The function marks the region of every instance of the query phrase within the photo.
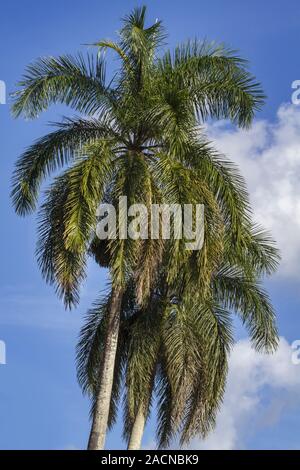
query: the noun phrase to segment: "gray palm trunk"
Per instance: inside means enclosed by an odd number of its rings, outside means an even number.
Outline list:
[[[128,446],[128,450],[139,450],[141,447],[141,443],[145,425],[145,414],[142,406],[140,406],[137,413],[132,429]]]
[[[100,373],[99,384],[100,384],[96,401],[92,425],[88,445],[88,450],[100,450],[104,449],[109,413],[114,375],[114,371],[120,324],[120,315],[123,292],[122,288],[113,288],[111,298],[110,309],[108,319],[108,326],[106,342],[103,361]]]

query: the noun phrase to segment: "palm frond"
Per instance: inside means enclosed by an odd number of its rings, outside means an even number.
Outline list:
[[[82,252],[80,253],[74,253],[66,247],[64,234],[65,228],[64,221],[66,217],[65,212],[66,203],[69,189],[68,184],[67,175],[63,175],[58,177],[47,191],[45,200],[40,209],[38,216],[38,238],[36,252],[38,263],[43,276],[49,284],[54,284],[59,297],[62,297],[66,306],[70,307],[77,304],[79,300],[79,291],[81,284],[85,277],[86,273],[86,254]]]
[[[276,349],[278,342],[278,334],[275,322],[275,314],[267,294],[264,289],[260,287],[259,283],[247,278],[239,269],[229,266],[224,266],[215,277],[213,283],[214,291],[216,296],[225,308],[230,309],[238,313],[248,329],[250,337],[256,349],[271,352]]]
[[[261,108],[265,98],[260,85],[246,68],[246,61],[235,55],[235,51],[226,48],[222,45],[211,45],[204,42],[192,41],[177,47],[173,59],[168,51],[158,64],[162,73],[176,78],[190,90],[190,98],[194,101],[199,119],[203,122],[209,117],[219,119],[228,118],[242,127],[248,127],[251,123],[255,112]]]
[[[24,215],[34,210],[36,206],[39,190],[41,182],[53,172],[75,160],[86,145],[100,138],[114,138],[113,130],[105,122],[100,123],[94,119],[88,120],[80,119],[67,119],[63,123],[57,124],[59,128],[55,131],[45,136],[32,145],[19,159],[16,165],[13,177],[13,187],[11,195],[14,206],[18,214]]]
[[[183,421],[181,435],[181,444],[187,444],[193,436],[198,435],[205,437],[208,433],[214,427],[216,415],[222,402],[226,381],[228,365],[228,354],[233,343],[232,330],[232,326],[229,312],[218,305],[216,301],[212,300],[208,300],[200,304],[194,301],[193,305],[191,305],[192,313],[191,315],[194,321],[194,329],[195,335],[199,338],[198,342],[202,357],[202,374],[196,376],[192,386]]]
[[[96,212],[104,194],[105,186],[109,181],[114,167],[114,153],[110,142],[106,140],[100,140],[84,148],[87,155],[83,157],[67,171],[67,176],[69,188],[68,197],[66,201],[65,220],[64,219],[65,229],[64,236],[66,247],[75,252],[79,252],[86,251],[88,243],[90,240],[92,231],[96,230]]]
[[[79,53],[77,57],[72,57],[71,55],[61,56],[57,58],[51,57],[40,58],[34,63],[28,66],[22,81],[18,84],[21,89],[13,94],[14,102],[12,109],[13,114],[17,117],[22,114],[28,118],[35,118],[52,104],[57,103],[62,103],[70,106],[78,112],[92,115],[98,112],[104,107],[109,107],[112,99],[112,93],[106,88],[105,81],[105,64],[99,55],[96,59],[92,56],[87,55],[87,60]]]

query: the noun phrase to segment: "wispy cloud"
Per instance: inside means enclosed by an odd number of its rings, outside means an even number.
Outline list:
[[[91,264],[88,273],[89,282],[85,283],[81,286],[81,301],[79,306],[71,311],[65,309],[62,300],[58,298],[53,287],[45,285],[42,280],[36,285],[24,282],[21,286],[3,284],[0,289],[0,325],[12,325],[46,329],[78,329],[82,322],[83,315],[93,302],[105,289],[107,285],[106,272]]]
[[[14,326],[18,326],[47,329],[78,329],[81,321],[79,312],[74,312],[66,311],[63,306],[61,301],[56,298],[52,293],[47,294],[47,289],[41,292],[36,292],[30,285],[19,289],[15,287],[5,287],[1,288],[0,297],[0,308],[1,312],[0,321],[0,325]]]

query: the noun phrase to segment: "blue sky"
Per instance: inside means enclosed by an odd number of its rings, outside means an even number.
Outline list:
[[[251,414],[235,417],[235,431],[240,429],[243,439],[227,446],[254,448],[300,448],[299,434],[300,404],[297,400],[299,367],[290,368],[287,345],[300,337],[300,308],[298,263],[299,257],[297,238],[298,221],[296,212],[290,215],[295,203],[292,190],[300,158],[296,130],[300,129],[299,110],[281,104],[291,102],[291,82],[300,78],[298,46],[300,21],[297,1],[216,1],[180,0],[164,1],[152,0],[148,5],[148,17],[151,22],[158,18],[163,20],[169,33],[168,44],[172,47],[179,42],[195,37],[224,42],[241,53],[251,64],[251,69],[261,82],[268,97],[265,107],[257,117],[256,131],[247,144],[243,133],[227,134],[226,128],[212,127],[209,132],[232,153],[245,152],[241,164],[247,174],[252,149],[257,157],[249,175],[255,208],[260,211],[260,188],[264,188],[264,202],[272,199],[272,183],[284,173],[287,192],[275,195],[278,212],[271,211],[268,204],[266,221],[273,227],[282,244],[287,263],[284,270],[273,280],[268,282],[268,287],[277,310],[280,333],[285,339],[282,348],[282,363],[290,372],[280,381],[270,375],[270,380],[257,386],[251,397],[266,418],[259,422]],[[105,285],[105,274],[91,266],[89,280],[83,288],[81,305],[76,311],[66,313],[51,287],[45,285],[38,270],[34,256],[36,229],[35,216],[20,220],[14,213],[9,198],[10,180],[14,161],[33,140],[47,132],[47,122],[59,119],[66,110],[62,108],[52,108],[36,121],[12,120],[8,105],[0,105],[0,170],[1,249],[0,282],[0,340],[5,341],[7,349],[7,364],[0,367],[0,449],[50,449],[85,448],[88,431],[88,402],[82,396],[76,381],[74,361],[74,348],[83,313]],[[0,79],[6,82],[8,92],[13,91],[27,64],[40,56],[73,53],[87,49],[82,44],[113,37],[120,24],[119,19],[138,3],[130,1],[71,0],[44,2],[33,0],[19,1],[1,3],[0,54]],[[106,441],[109,448],[123,447],[118,426]],[[147,447],[152,445],[154,431],[153,422],[147,428],[144,443]],[[295,138],[288,154],[284,154],[282,133],[289,144]],[[223,422],[223,434],[215,436],[220,447],[228,430]],[[266,365],[254,362],[249,364],[261,372]],[[277,169],[276,175],[269,174],[269,165]],[[288,193],[290,197],[283,207],[282,200]],[[237,338],[246,334],[238,327]],[[242,390],[242,396],[247,398],[247,392]]]

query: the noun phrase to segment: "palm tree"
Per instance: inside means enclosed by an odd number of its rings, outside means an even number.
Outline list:
[[[86,61],[82,55],[43,58],[30,65],[15,95],[13,115],[35,118],[53,103],[64,103],[81,115],[67,119],[56,125],[57,129],[34,143],[19,159],[13,179],[12,198],[17,214],[24,215],[36,209],[42,181],[65,166],[66,170],[56,178],[48,190],[40,212],[38,258],[45,279],[54,285],[68,307],[78,304],[80,285],[85,276],[86,260],[96,222],[96,210],[100,202],[107,199],[115,203],[120,196],[128,196],[128,205],[137,202],[147,205],[160,202],[191,203],[196,200],[205,203],[207,213],[205,247],[200,253],[182,253],[182,242],[172,243],[168,272],[170,283],[182,270],[185,284],[192,277],[200,284],[208,284],[222,248],[222,225],[226,226],[238,252],[247,244],[249,228],[247,211],[248,207],[244,186],[234,168],[218,157],[199,135],[201,123],[207,118],[228,118],[240,126],[249,126],[256,110],[260,108],[264,98],[259,86],[247,69],[245,61],[226,48],[195,42],[177,47],[173,55],[168,51],[159,57],[157,52],[165,40],[165,33],[159,21],[149,27],[145,27],[145,7],[136,9],[124,19],[118,42],[102,41],[96,44],[100,51],[111,48],[120,59],[120,67],[110,82],[106,82],[104,57],[99,53],[96,58],[87,54]],[[121,305],[127,278],[135,272],[137,296],[141,304],[147,300],[164,249],[159,240],[134,241],[123,238],[111,241],[109,264],[112,288],[109,303],[108,328],[93,419],[89,448],[96,449],[104,446],[119,333]]]
[[[188,292],[178,297],[176,293],[176,284],[167,289],[166,274],[161,275],[151,294],[148,304],[141,309],[136,301],[133,280],[128,283],[121,313],[120,342],[118,348],[109,426],[114,424],[121,390],[125,385],[124,436],[128,443],[128,449],[135,450],[140,448],[145,423],[150,413],[152,402],[156,398],[158,409],[157,441],[159,447],[168,447],[173,437],[180,433],[182,446],[197,434],[205,437],[215,424],[216,415],[222,401],[226,382],[228,355],[233,341],[231,313],[237,313],[247,328],[254,348],[259,351],[271,352],[275,350],[278,338],[273,308],[266,293],[260,286],[260,279],[263,275],[270,274],[275,270],[279,259],[278,253],[270,237],[264,231],[252,227],[252,249],[245,258],[234,257],[231,250],[224,254],[222,263],[212,278],[209,294],[205,297],[190,286]],[[77,349],[78,378],[83,391],[88,393],[94,403],[105,340],[108,298],[103,297],[87,314],[86,323],[82,329]]]

